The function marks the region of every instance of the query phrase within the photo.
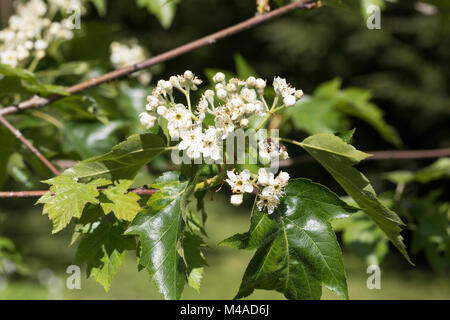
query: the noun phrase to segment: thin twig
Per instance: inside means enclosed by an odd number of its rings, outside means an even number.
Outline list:
[[[390,151],[370,151],[366,153],[372,154],[372,157],[367,158],[367,160],[410,159],[434,158],[450,156],[450,147],[445,149],[421,150]],[[49,191],[46,190],[39,190],[37,191],[14,191],[0,192],[0,198],[14,198],[37,197],[41,196]],[[301,156],[278,162],[278,167],[286,167],[305,162],[313,161],[313,158],[308,156]],[[148,189],[133,189],[128,191],[143,195],[150,195],[156,192],[158,190]]]
[[[0,114],[0,122],[19,140],[37,157],[51,170],[54,175],[59,175],[60,173],[35,147],[23,136],[21,132],[17,129],[2,116]]]
[[[386,160],[415,159],[436,158],[450,156],[450,148],[444,148],[442,149],[416,150],[392,150],[370,151],[363,151],[366,153],[372,155],[364,160]],[[290,166],[313,161],[314,159],[307,155],[305,155],[281,161],[276,164],[279,167],[288,167]]]
[[[299,1],[286,5],[262,15],[259,14],[249,19],[220,31],[196,40],[156,56],[134,65],[116,70],[66,88],[66,91],[71,95],[113,80],[126,76],[135,72],[152,66],[169,60],[199,48],[212,44],[221,39],[225,38],[262,23],[300,8],[311,9],[317,6],[315,2],[309,3],[310,0],[299,0]],[[48,97],[42,97],[36,96],[20,103],[16,106],[9,106],[0,110],[2,116],[33,108],[41,108],[65,96],[59,96],[55,95]]]
[[[12,191],[0,192],[0,198],[24,198],[35,197],[39,197],[43,195],[49,191],[47,190],[37,190],[33,191]],[[137,189],[130,189],[129,192],[131,192],[135,193],[139,195],[149,195],[153,194],[159,190],[149,189],[143,189],[139,188]]]
[[[366,153],[373,155],[366,160],[373,160],[396,159],[417,159],[432,158],[436,158],[450,156],[450,148],[445,148],[441,149],[417,150],[394,150],[372,151],[367,151]]]

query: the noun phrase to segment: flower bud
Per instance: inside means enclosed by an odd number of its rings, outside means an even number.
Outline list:
[[[183,75],[185,79],[189,80],[193,79],[194,75],[190,70],[186,70],[184,73],[184,75]]]
[[[243,194],[233,194],[230,199],[231,204],[236,205],[234,206],[238,206],[242,204],[243,200]]]
[[[295,105],[296,101],[296,98],[292,95],[288,95],[284,97],[283,100],[284,105],[288,107],[291,106]]]
[[[247,103],[249,104],[246,104],[246,111],[247,113],[251,113],[255,112],[256,108],[255,104],[251,103]]]
[[[158,106],[157,111],[158,115],[163,116],[166,114],[167,110],[167,108],[165,106],[161,105],[162,106]]]
[[[241,127],[245,128],[248,127],[249,121],[247,118],[244,118],[240,120],[240,123]]]
[[[225,81],[225,77],[224,73],[220,72],[218,72],[214,75],[213,80],[215,83],[219,83]]]
[[[246,82],[249,87],[255,87],[256,85],[256,78],[252,76],[251,76],[247,78]]]
[[[304,94],[302,90],[297,90],[295,93],[295,97],[296,99],[300,99],[302,98]]]
[[[264,89],[266,86],[266,81],[261,78],[257,78],[259,79],[256,79],[256,85],[255,85],[257,89]]]
[[[154,126],[156,118],[157,117],[155,117],[151,115],[146,112],[144,112],[139,115],[139,119],[141,123],[144,128],[149,129]]]
[[[217,89],[217,94],[218,98],[223,99],[225,99],[227,96],[227,91],[223,89],[219,89],[218,91]]]

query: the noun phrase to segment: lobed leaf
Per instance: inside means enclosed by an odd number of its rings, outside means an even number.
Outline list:
[[[132,192],[128,192],[128,190],[133,183],[133,180],[120,180],[113,186],[111,186],[107,189],[102,191],[111,202],[102,202],[101,206],[105,214],[113,212],[117,219],[121,220],[132,221],[137,214],[140,210],[140,206],[138,202],[141,199],[138,195]]]
[[[43,195],[36,203],[39,204],[44,204],[43,215],[47,214],[53,223],[53,228],[52,233],[55,233],[65,228],[70,222],[72,218],[80,218],[84,208],[88,203],[97,204],[99,203],[98,197],[100,192],[96,191],[98,187],[110,184],[110,181],[103,179],[97,179],[86,184],[78,182],[76,179],[63,175],[61,175],[42,182],[52,185],[50,186],[50,191]]]
[[[133,250],[136,246],[134,237],[123,235],[124,229],[124,224],[117,221],[110,223],[104,220],[94,229],[95,230],[81,241],[77,249],[75,260],[78,263],[87,263],[87,276],[92,277],[104,287],[105,291],[109,290],[113,278],[116,273],[118,268],[123,262],[125,250]]]

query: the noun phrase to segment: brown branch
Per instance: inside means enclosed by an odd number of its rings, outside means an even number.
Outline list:
[[[449,156],[450,156],[450,148],[446,148],[444,149],[420,150],[390,151],[372,151],[366,152],[373,156],[366,159],[367,160],[409,159],[435,158]],[[38,197],[49,191],[46,190],[39,190],[35,191],[12,191],[0,192],[0,198],[15,198]],[[286,167],[301,163],[312,161],[314,159],[309,156],[301,156],[278,162],[278,167]],[[143,189],[140,188],[128,190],[131,192],[142,195],[150,195],[156,192],[158,190],[148,189]]]
[[[436,158],[450,156],[450,148],[444,148],[442,149],[416,150],[403,150],[399,151],[395,150],[393,151],[389,150],[383,151],[368,151],[365,153],[371,154],[371,157],[367,158],[367,160],[375,160],[398,159],[417,159],[432,158]]]
[[[33,191],[12,191],[0,192],[0,198],[22,198],[35,197],[39,197],[43,195],[49,191],[47,190],[37,190]],[[135,193],[139,195],[149,195],[153,194],[159,190],[138,188],[136,189],[130,189],[129,192],[131,192]]]
[[[23,136],[21,132],[17,129],[2,116],[0,114],[0,122],[19,140],[38,158],[51,170],[54,175],[59,175],[60,173],[35,147]]]
[[[386,160],[415,159],[436,158],[450,156],[450,148],[444,148],[442,149],[416,150],[392,150],[370,151],[363,151],[369,154],[372,155],[364,160]],[[304,155],[289,159],[278,162],[278,167],[288,167],[294,165],[313,161],[314,159],[308,155]]]
[[[299,1],[286,5],[262,15],[257,15],[240,23],[194,41],[153,57],[135,65],[119,69],[113,71],[66,88],[66,91],[71,95],[113,80],[126,76],[135,72],[152,66],[169,60],[199,48],[212,44],[221,39],[225,38],[262,23],[300,8],[311,9],[318,5],[315,3],[307,3],[311,0],[299,0]],[[9,106],[0,110],[0,116],[2,116],[33,108],[41,108],[65,96],[56,96],[44,97],[36,96],[20,103],[16,106]]]

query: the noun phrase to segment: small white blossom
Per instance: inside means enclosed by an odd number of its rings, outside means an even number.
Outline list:
[[[250,177],[250,172],[246,169],[241,172],[241,173],[237,175],[232,171],[227,171],[228,180],[227,178],[226,181],[230,186],[232,190],[233,193],[245,193],[243,192],[251,193],[253,190],[253,186],[251,180],[250,182],[251,175]]]
[[[208,158],[208,157],[216,161],[220,159],[221,157],[221,153],[222,149],[218,143],[217,131],[214,127],[210,126],[205,132],[203,136],[203,143],[201,149],[201,151],[204,157]]]
[[[181,132],[188,130],[192,127],[192,114],[185,106],[181,104],[177,104],[174,108],[167,111],[166,118],[168,121],[168,127],[169,133],[172,139],[176,139],[180,136]]]
[[[187,150],[187,154],[190,158],[195,159],[201,157],[201,149],[203,145],[203,135],[201,127],[197,127],[184,132],[181,135],[182,140],[178,146],[178,150]]]
[[[115,68],[122,68],[136,64],[143,61],[147,58],[147,54],[143,47],[139,46],[137,39],[132,39],[126,43],[123,43],[115,41],[111,43],[110,48],[110,60],[112,64]],[[151,79],[151,74],[148,70],[143,70],[133,74],[143,85],[147,85]]]
[[[278,206],[280,202],[279,198],[272,192],[272,189],[268,188],[264,188],[262,192],[259,195],[259,199],[256,204],[259,210],[261,211],[265,209],[267,209],[268,214],[272,214],[274,211]]]

